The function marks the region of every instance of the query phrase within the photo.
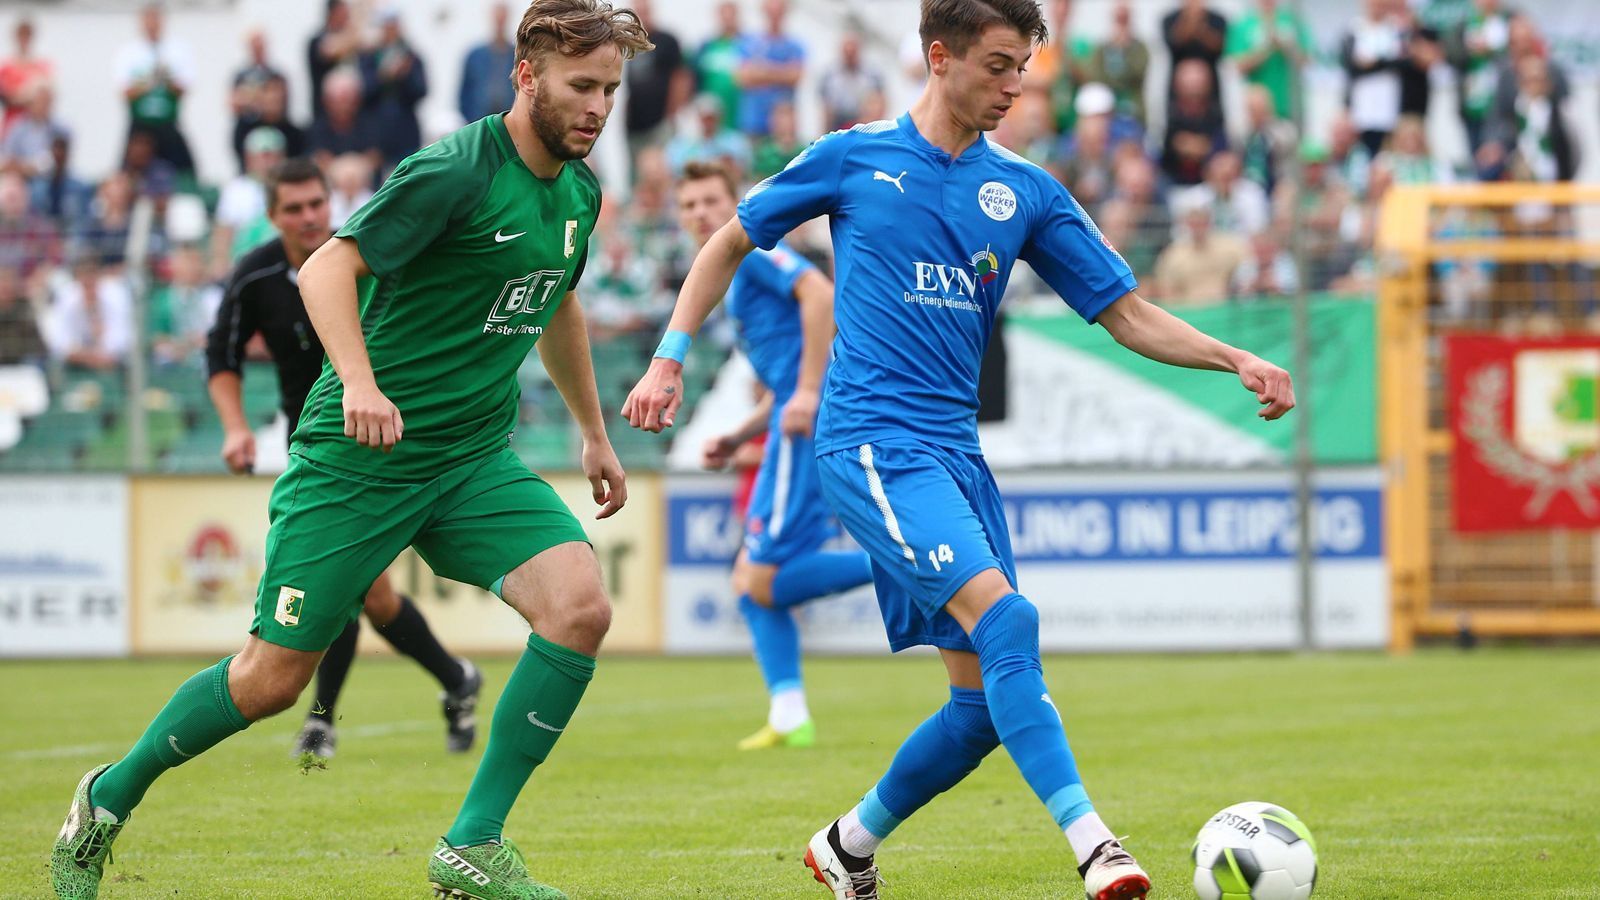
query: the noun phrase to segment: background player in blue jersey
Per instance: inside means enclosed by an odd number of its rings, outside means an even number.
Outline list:
[[[741,749],[812,745],[816,739],[802,684],[799,636],[791,607],[871,581],[868,557],[863,551],[825,551],[821,546],[836,534],[834,519],[822,495],[812,436],[833,332],[833,285],[811,263],[781,243],[770,250],[751,253],[735,272],[726,300],[744,351],[766,390],[766,397],[740,427],[707,443],[704,458],[709,467],[722,468],[741,444],[765,431],[770,433],[750,504],[744,545],[735,564],[733,583],[771,699],[767,724],[738,744]],[[686,166],[677,190],[680,225],[702,245],[733,216],[737,198],[734,178],[723,166],[693,162]]]
[[[1000,495],[979,451],[975,420],[979,363],[1013,264],[1022,259],[1079,314],[1137,353],[1172,365],[1232,372],[1263,403],[1262,417],[1276,420],[1295,405],[1289,375],[1277,366],[1209,337],[1137,296],[1132,273],[1065,189],[1046,172],[985,139],[1020,95],[1023,70],[1047,30],[1034,0],[923,0],[920,31],[930,80],[909,114],[822,137],[776,176],[755,187],[695,260],[660,350],[622,410],[633,426],[655,431],[671,426],[681,398],[681,360],[688,343],[753,247],[770,247],[802,221],[828,214],[836,257],[836,340],[818,420],[816,444],[825,494],[848,530],[871,555],[878,597],[892,647],[938,646],[950,677],[950,701],[905,740],[883,778],[850,811],[812,837],[805,860],[837,898],[877,898],[876,848],[899,823],[960,780],[1001,743],[1071,844],[1091,900],[1146,897],[1150,879],[1104,825],[1089,799],[1041,672],[1038,610],[1019,593]]]

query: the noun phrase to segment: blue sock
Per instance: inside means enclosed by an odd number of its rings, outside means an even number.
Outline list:
[[[818,551],[798,556],[780,566],[774,576],[772,587],[773,607],[783,608],[844,591],[872,581],[870,559],[865,551]]]
[[[895,827],[939,794],[953,787],[974,770],[986,755],[999,745],[999,738],[991,721],[984,691],[951,686],[951,700],[916,729],[899,748],[887,772],[859,804],[858,813],[863,827],[880,839],[885,838]]]
[[[1001,599],[983,615],[969,635],[978,652],[989,711],[1001,740],[1023,776],[1061,828],[1093,810],[1081,782],[1057,709],[1050,699],[1042,675],[1039,646],[1039,621],[1037,608],[1015,592]]]
[[[790,611],[782,608],[769,608],[756,603],[747,595],[741,595],[739,606],[751,633],[755,657],[771,694],[801,686],[801,661],[798,629]]]

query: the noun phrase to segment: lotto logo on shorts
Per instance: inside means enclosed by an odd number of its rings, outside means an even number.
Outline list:
[[[275,620],[285,627],[293,627],[299,624],[304,602],[305,592],[284,585],[280,590],[276,607]]]

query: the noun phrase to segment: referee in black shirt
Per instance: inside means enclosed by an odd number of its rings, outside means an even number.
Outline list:
[[[246,345],[256,333],[261,334],[278,371],[282,406],[291,436],[295,431],[306,397],[324,367],[324,350],[304,308],[297,284],[298,269],[313,252],[331,237],[328,182],[322,172],[308,159],[289,159],[272,171],[266,185],[269,218],[280,236],[242,256],[230,277],[208,345],[209,394],[226,430],[222,456],[233,473],[250,473],[255,462],[255,439],[243,412],[241,378]],[[396,592],[386,572],[372,584],[364,599],[364,612],[377,631],[398,651],[415,659],[441,683],[449,751],[465,752],[475,740],[475,708],[483,679],[474,664],[445,652],[414,603]],[[353,620],[326,652],[318,668],[314,702],[294,750],[328,758],[334,754],[334,708],[354,656],[360,623]]]

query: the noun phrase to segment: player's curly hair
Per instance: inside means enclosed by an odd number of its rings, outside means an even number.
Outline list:
[[[955,57],[962,58],[989,26],[1000,25],[1012,27],[1035,44],[1042,44],[1048,39],[1048,29],[1038,2],[1034,0],[922,0],[920,28],[924,61],[933,42],[938,41],[944,44]]]
[[[516,61],[527,60],[541,73],[550,52],[557,51],[570,57],[585,56],[607,44],[615,44],[626,60],[655,48],[637,13],[630,9],[616,9],[606,0],[533,0],[525,11],[516,33]]]

